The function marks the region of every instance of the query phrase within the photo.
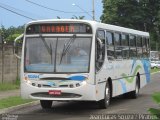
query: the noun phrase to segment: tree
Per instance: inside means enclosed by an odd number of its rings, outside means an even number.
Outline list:
[[[0,29],[0,33],[3,37],[6,42],[9,43],[9,42],[12,43],[16,37],[17,37],[24,32],[24,25],[22,26],[14,27],[12,26],[6,29],[3,25],[2,25]]]
[[[153,115],[153,116],[157,118],[157,120],[160,119],[160,107],[159,109],[155,108],[151,108],[147,110]],[[157,92],[153,94],[152,97],[155,102],[159,105],[160,105],[160,92]]]
[[[8,43],[12,43],[17,37],[21,35],[20,33],[14,33],[16,34],[11,34],[4,40]]]
[[[3,35],[3,38],[6,38],[8,35],[7,31],[3,25],[1,25],[0,33],[2,37]]]
[[[101,17],[102,22],[112,24],[121,26],[135,29],[143,31],[147,31],[150,32],[151,38],[151,47],[154,51],[155,50],[155,46],[156,44],[159,48],[160,51],[160,46],[159,41],[160,41],[159,35],[160,31],[160,1],[158,0],[104,0],[102,1],[103,5],[103,13]],[[159,45],[157,45],[158,43]]]
[[[125,27],[127,27],[135,29],[144,30],[143,18],[142,18],[140,13],[143,12],[140,9],[139,2],[135,0],[103,0],[103,9],[104,7],[103,15],[101,17],[102,22],[108,23]]]

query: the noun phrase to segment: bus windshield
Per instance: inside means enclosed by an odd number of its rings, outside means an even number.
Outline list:
[[[24,68],[25,72],[48,73],[68,73],[85,72],[83,73],[89,72],[89,66],[91,46],[91,37],[28,37],[27,39],[26,37],[25,47],[25,51]]]

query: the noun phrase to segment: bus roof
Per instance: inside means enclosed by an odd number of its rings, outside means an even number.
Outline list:
[[[46,23],[50,23],[54,22],[55,23],[62,22],[62,23],[66,22],[70,23],[74,22],[77,23],[75,22],[80,23],[78,22],[86,23],[90,24],[94,29],[99,28],[105,29],[109,31],[115,31],[119,32],[132,34],[144,36],[149,37],[149,33],[147,32],[145,32],[141,31],[128,28],[118,26],[114,25],[107,24],[98,22],[96,21],[86,20],[70,19],[48,19],[44,20],[38,20],[29,22],[26,26],[30,25],[31,24]]]

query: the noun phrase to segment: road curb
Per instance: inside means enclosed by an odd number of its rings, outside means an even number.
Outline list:
[[[39,101],[34,101],[32,102],[27,103],[23,104],[22,104],[15,106],[14,106],[8,108],[0,109],[0,114],[8,113],[15,110],[20,109],[27,107],[33,106],[34,105],[38,105],[39,103]]]

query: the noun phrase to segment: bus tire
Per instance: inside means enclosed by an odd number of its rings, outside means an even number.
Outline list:
[[[99,101],[98,100],[98,104],[101,109],[105,109],[108,108],[109,104],[110,106],[111,96],[111,85],[110,87],[109,82],[106,83],[105,92],[103,93],[105,93],[104,97],[105,98]]]
[[[138,76],[137,75],[136,80],[135,90],[125,94],[124,93],[125,97],[125,98],[129,98],[136,99],[139,95],[140,85],[140,81]]]
[[[52,101],[50,100],[40,100],[41,107],[44,109],[48,109],[52,107]]]

